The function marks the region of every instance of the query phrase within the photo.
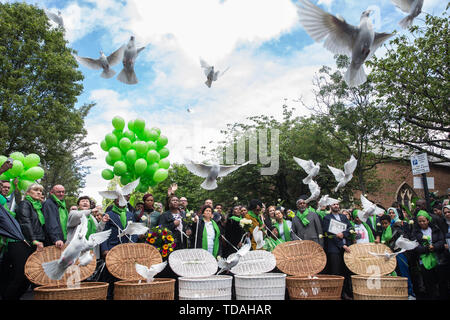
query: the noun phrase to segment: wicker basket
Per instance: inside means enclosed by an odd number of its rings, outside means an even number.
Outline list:
[[[181,277],[179,279],[179,300],[231,300],[232,276],[222,275],[211,275],[211,276],[199,278]]]
[[[326,254],[320,245],[313,241],[309,240],[297,240],[293,241],[288,241],[277,246],[273,251],[276,258],[276,264],[279,270],[289,275],[302,276],[315,275],[324,269],[327,261]]]
[[[386,252],[392,253],[392,250],[387,246],[383,244],[371,243],[366,243],[362,244],[354,244],[350,246],[350,252],[344,252],[344,261],[349,270],[358,275],[370,276],[374,274],[387,275],[395,270],[397,263],[395,256],[387,261],[384,257],[375,256],[369,253],[370,252],[378,254],[382,254]]]
[[[286,283],[290,299],[299,300],[340,300],[344,279],[342,276],[328,275],[317,275],[313,277],[293,276],[286,278]]]
[[[357,275],[351,275],[352,280],[353,294],[355,300],[408,300],[408,286],[406,277],[397,277],[387,276],[373,277]]]
[[[152,282],[148,283],[144,280],[125,280],[119,281],[114,283],[114,300],[174,300],[175,284],[175,279],[158,278],[154,278]]]
[[[282,273],[266,273],[268,274],[246,275],[234,275],[235,280],[236,300],[285,300],[286,278],[286,274]]]
[[[230,271],[235,274],[242,275],[250,275],[261,274],[273,270],[276,266],[276,260],[274,255],[270,252],[263,250],[252,250],[239,259],[239,261],[237,265],[233,267]]]
[[[43,270],[42,263],[53,261],[59,259],[66,246],[62,249],[60,249],[55,246],[47,246],[49,247],[44,247],[42,251],[35,251],[29,256],[26,262],[24,272],[26,277],[33,283],[37,285],[42,285],[65,286],[69,279],[76,277],[78,281],[83,281],[94,273],[96,266],[96,260],[95,258],[86,266],[77,267],[75,275],[72,271],[75,268],[70,267],[63,276],[61,280],[53,280],[49,278]],[[74,266],[78,266],[78,260]],[[93,254],[92,250],[90,254]]]
[[[207,250],[201,249],[181,249],[175,251],[170,254],[168,259],[170,266],[175,273],[180,276],[193,278],[196,277],[203,278],[213,274],[217,272],[218,266],[217,261],[212,254],[210,254]]]
[[[73,288],[69,288],[64,285],[49,285],[38,287],[34,289],[34,300],[106,300],[107,296],[108,283],[98,282],[85,282],[79,284],[79,288],[75,287]]]
[[[118,245],[112,248],[108,253],[105,260],[108,271],[116,278],[124,280],[146,280],[136,272],[136,263],[149,267],[152,265],[162,263],[162,258],[158,250],[150,244],[142,243],[127,243]]]

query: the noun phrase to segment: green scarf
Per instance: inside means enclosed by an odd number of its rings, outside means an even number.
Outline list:
[[[93,220],[94,218],[91,214],[88,219],[88,229],[86,235],[86,239],[89,239],[89,236],[97,232],[97,227],[94,221]]]
[[[241,217],[233,216],[231,216],[230,219],[235,221],[239,223],[242,219]]]
[[[287,223],[284,218],[283,221],[283,228],[285,241],[291,241],[290,233],[289,228]],[[280,234],[279,224],[277,222],[275,225],[278,231],[278,234]]]
[[[36,211],[38,215],[38,218],[42,226],[43,225],[45,224],[45,218],[42,212],[42,203],[38,200],[33,199],[31,196],[27,195],[24,199],[28,200]]]
[[[213,250],[213,255],[216,259],[218,253],[219,245],[220,230],[219,229],[215,221],[213,220],[211,220],[213,227],[215,231],[214,245]],[[205,225],[203,229],[202,242],[202,248],[206,250],[208,250],[207,232],[206,228],[207,229]]]
[[[370,243],[374,243],[375,240],[371,229],[367,224],[368,223],[362,222],[363,225],[368,233],[369,241]],[[356,224],[352,221],[349,222],[355,227]],[[357,235],[353,236],[356,237],[356,236]],[[392,235],[391,236],[392,238]]]
[[[122,208],[117,207],[114,203],[112,210],[114,212],[120,216],[120,219],[123,229],[125,229],[127,225],[127,218],[126,214],[127,210],[126,207]]]
[[[260,218],[260,217],[256,215],[253,211],[250,210],[249,209],[248,214],[259,222],[259,226],[262,226],[263,224],[263,223]]]
[[[434,252],[430,252],[426,254],[421,254],[420,257],[421,260],[425,269],[430,270],[437,266],[438,264],[437,258],[435,253]],[[424,240],[424,246],[426,246],[430,244],[430,238],[429,240],[428,238]]]
[[[67,210],[65,201],[62,201],[57,198],[54,194],[51,194],[52,199],[55,201],[58,207],[60,223],[64,238],[65,241],[67,238],[67,228],[68,212]]]
[[[321,219],[322,220],[323,220],[327,213],[326,211],[318,210],[316,210],[316,212]]]
[[[383,230],[381,238],[382,243],[384,241],[385,244],[389,243],[392,238],[392,231],[391,226],[389,226],[384,230]]]
[[[311,222],[306,218],[309,212],[309,208],[302,213],[299,213],[301,212],[297,210],[296,215],[300,220],[305,227]]]

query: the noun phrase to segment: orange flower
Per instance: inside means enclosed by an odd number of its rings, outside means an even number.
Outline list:
[[[164,244],[162,248],[165,250],[169,249],[168,248],[168,245],[166,244]]]
[[[167,240],[172,242],[173,241],[175,240],[173,238],[170,234],[168,237],[167,235]]]
[[[156,241],[154,240],[156,239],[152,238],[148,241],[152,244]]]

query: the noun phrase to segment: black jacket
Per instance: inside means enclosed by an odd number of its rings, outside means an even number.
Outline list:
[[[159,223],[164,229],[164,227],[170,230],[171,231],[176,245],[176,249],[179,249],[186,248],[187,240],[185,236],[181,234],[181,233],[174,224],[175,219],[174,218],[171,211],[170,210],[161,214],[160,218],[159,219]],[[183,230],[185,233],[186,229],[186,225],[187,224],[183,223]],[[185,217],[181,211],[180,210],[181,219],[185,218]],[[183,236],[183,240],[181,239]]]
[[[42,209],[45,219],[46,223],[44,228],[48,238],[53,245],[57,240],[65,241],[62,229],[59,214],[58,204],[54,201],[52,197],[49,197],[43,204]]]
[[[429,226],[432,231],[432,244],[434,248],[434,252],[435,252],[438,259],[441,263],[444,256],[444,250],[446,250],[444,246],[445,242],[445,237],[437,225],[429,223]],[[416,228],[414,232],[414,237],[420,245],[413,250],[418,254],[416,255],[426,254],[430,252],[429,247],[424,245],[423,235],[420,228]]]
[[[346,216],[340,213],[339,215],[341,222],[346,224],[347,226],[346,230],[343,233],[345,239],[339,239],[339,238],[334,236],[334,234],[332,238],[325,237],[325,242],[324,248],[327,253],[343,253],[344,240],[346,240],[346,245],[349,246],[351,245],[350,228],[352,227]],[[322,223],[323,229],[322,227],[324,233],[328,231],[330,224],[331,219],[336,219],[331,213],[325,216]]]
[[[36,211],[32,205],[28,200],[22,200],[18,205],[15,211],[16,213],[16,218],[21,228],[23,234],[26,240],[30,243],[35,240],[37,240],[46,243],[46,237],[44,229],[39,220],[38,215]]]

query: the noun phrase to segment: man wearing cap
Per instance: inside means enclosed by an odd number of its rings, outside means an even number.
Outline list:
[[[330,214],[326,215],[323,220],[323,232],[326,233],[324,246],[327,256],[327,274],[345,276],[343,291],[342,292],[342,298],[346,300],[351,299],[351,294],[350,275],[345,265],[343,255],[344,257],[344,252],[350,252],[349,246],[351,245],[351,236],[350,232],[351,226],[350,222],[344,214],[340,214],[340,206],[337,199],[336,202],[330,205],[331,210]],[[335,220],[346,225],[346,229],[343,231],[336,234],[329,232],[329,227],[333,220]]]
[[[296,203],[298,209],[292,221],[291,235],[291,239],[296,240],[311,240],[319,244],[323,247],[324,243],[323,238],[321,238],[322,233],[322,229],[321,222],[319,217],[314,211],[307,207],[308,206],[306,202],[307,196],[303,195],[298,199]]]

